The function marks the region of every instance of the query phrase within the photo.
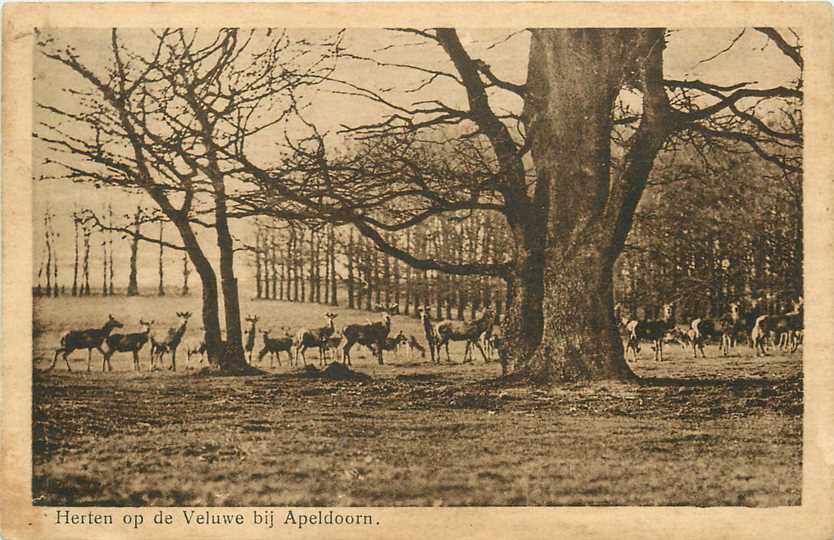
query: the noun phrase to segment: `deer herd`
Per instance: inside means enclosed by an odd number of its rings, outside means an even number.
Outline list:
[[[622,315],[622,305],[616,304],[615,317],[625,341],[626,359],[637,360],[641,342],[650,342],[656,360],[663,360],[663,344],[676,342],[684,350],[691,348],[693,356],[705,358],[704,345],[711,340],[718,342],[722,355],[727,356],[736,347],[742,337],[746,337],[748,346],[753,349],[756,356],[766,356],[768,347],[776,348],[783,352],[794,353],[802,342],[804,334],[803,300],[800,295],[787,306],[776,306],[776,309],[766,310],[760,299],[753,299],[748,302],[737,300],[727,304],[726,311],[718,318],[693,318],[688,324],[678,325],[674,313],[674,304],[662,305],[659,319],[638,320]]]
[[[463,364],[474,360],[473,348],[477,348],[485,363],[494,359],[501,342],[500,333],[494,332],[495,311],[485,307],[473,321],[445,320],[434,322],[430,319],[428,307],[418,308],[426,346],[415,336],[400,331],[392,335],[392,316],[399,313],[398,305],[378,306],[379,320],[346,325],[338,331],[335,322],[337,313],[324,313],[325,325],[318,327],[303,327],[292,333],[288,327],[281,326],[277,335],[266,329],[261,329],[262,345],[256,357],[258,364],[269,354],[271,368],[276,360],[281,367],[281,353],[286,353],[288,366],[297,366],[299,358],[307,365],[305,351],[317,349],[320,365],[339,360],[351,366],[351,351],[357,346],[365,347],[373,354],[380,366],[384,364],[384,352],[407,350],[411,360],[416,352],[425,358],[427,349],[434,365],[441,362],[441,350],[445,347],[447,363],[452,361],[449,351],[449,342],[465,342]],[[722,316],[717,318],[697,318],[684,325],[676,324],[673,304],[662,305],[659,318],[638,320],[622,314],[622,306],[616,304],[614,315],[624,341],[626,360],[637,360],[641,343],[650,342],[656,361],[663,361],[663,344],[676,343],[685,350],[691,347],[694,357],[705,357],[704,344],[711,340],[717,341],[725,357],[744,335],[757,356],[766,354],[767,347],[776,347],[785,352],[795,352],[803,338],[803,303],[800,297],[780,314],[767,313],[757,301],[745,305],[739,301],[730,303]],[[140,320],[141,331],[134,333],[113,333],[124,325],[110,315],[101,328],[70,331],[63,335],[48,370],[54,369],[60,354],[71,372],[68,355],[75,351],[88,349],[87,371],[91,369],[93,348],[102,354],[102,371],[112,371],[111,359],[115,353],[132,353],[134,370],[140,370],[139,352],[150,342],[150,370],[162,368],[165,355],[170,355],[169,369],[175,371],[177,351],[183,344],[187,366],[196,354],[203,364],[207,352],[204,340],[197,338],[183,342],[191,312],[176,312],[179,324],[159,334],[154,329],[155,321]],[[259,317],[247,316],[244,349],[248,363],[252,364],[256,349]]]

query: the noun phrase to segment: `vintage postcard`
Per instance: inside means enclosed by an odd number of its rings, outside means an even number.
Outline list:
[[[823,3],[437,3],[83,4],[6,4],[3,31],[3,426],[0,536],[10,539],[81,538],[446,538],[831,538],[834,533],[834,328],[831,261],[834,227],[832,8]]]

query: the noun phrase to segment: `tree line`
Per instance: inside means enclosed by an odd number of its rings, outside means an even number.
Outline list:
[[[254,298],[318,303],[337,305],[341,302],[351,309],[374,310],[377,306],[397,304],[403,314],[418,317],[416,307],[431,306],[437,319],[474,317],[482,307],[494,307],[499,319],[506,303],[506,287],[502,280],[486,276],[460,276],[437,271],[415,269],[381,250],[350,226],[327,225],[321,230],[304,227],[303,223],[272,220],[256,220],[255,243],[247,246],[250,253],[250,268],[255,277]],[[491,261],[503,256],[506,241],[494,215],[479,214],[467,219],[435,218],[406,231],[387,234],[387,241],[425,257],[445,257]]]
[[[59,284],[58,241],[60,234],[55,229],[55,222],[59,215],[49,209],[44,210],[42,248],[37,280],[33,288],[33,296],[89,296],[96,293],[102,296],[114,296],[119,290],[114,284],[119,273],[113,259],[114,247],[114,236],[118,235],[118,240],[127,240],[130,251],[128,279],[124,292],[126,296],[139,296],[139,251],[141,242],[151,243],[158,248],[157,268],[158,284],[155,291],[158,296],[164,296],[168,288],[165,281],[165,246],[182,251],[181,247],[171,245],[164,241],[165,220],[160,214],[138,205],[135,213],[122,216],[124,223],[114,223],[112,205],[107,205],[102,218],[92,209],[74,210],[70,216],[74,237],[72,284],[68,291],[66,285]],[[179,295],[186,296],[190,293],[189,277],[192,273],[187,256],[183,254],[181,272],[181,285],[177,286]],[[91,286],[91,270],[96,261],[101,265],[101,287]],[[142,234],[142,226],[150,224],[156,227],[156,234],[153,238]],[[96,246],[101,247],[100,256],[96,256]]]

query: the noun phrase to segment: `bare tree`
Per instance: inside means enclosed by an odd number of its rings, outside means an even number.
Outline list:
[[[58,170],[47,178],[81,181],[146,192],[178,232],[183,245],[159,244],[185,250],[202,282],[203,324],[209,361],[231,371],[248,370],[243,355],[238,289],[233,265],[234,249],[229,224],[236,196],[227,181],[243,174],[238,165],[229,162],[227,155],[242,152],[250,139],[283,121],[297,105],[291,94],[297,87],[318,82],[330,69],[326,57],[305,41],[293,42],[285,33],[268,30],[263,32],[223,29],[211,34],[181,29],[165,29],[127,35],[113,28],[110,34],[110,61],[105,70],[97,70],[83,60],[73,47],[58,43],[53,35],[39,34],[39,51],[46,57],[78,74],[86,83],[86,89],[72,89],[74,108],[60,108],[48,101],[37,104],[45,116],[35,135],[49,147],[48,165]],[[221,341],[216,270],[206,256],[196,231],[201,227],[213,229],[220,255],[219,270],[226,322],[226,343]],[[152,44],[147,55],[128,45],[144,38]],[[324,47],[338,47],[334,41]]]

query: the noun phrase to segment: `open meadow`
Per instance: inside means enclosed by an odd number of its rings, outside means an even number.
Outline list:
[[[695,360],[676,346],[668,346],[665,362],[656,362],[647,346],[632,367],[643,378],[638,384],[600,383],[534,388],[502,383],[497,362],[461,364],[463,347],[452,347],[453,365],[388,353],[382,367],[363,349],[354,354],[354,370],[367,377],[335,370],[327,374],[285,366],[265,369],[266,375],[242,377],[207,376],[178,358],[179,371],[148,371],[148,349],[142,349],[142,372],[133,372],[130,354],[115,354],[112,372],[101,372],[101,354],[93,352],[93,372],[86,373],[86,350],[71,354],[72,373],[60,359],[54,370],[44,373],[63,332],[69,329],[102,325],[110,312],[125,325],[124,331],[139,331],[138,318],[155,319],[160,329],[176,324],[175,311],[195,311],[186,339],[199,337],[198,297],[36,298],[33,400],[33,497],[36,505],[129,505],[272,505],[732,505],[771,506],[800,504],[802,440],[802,353],[755,358],[745,345],[729,358],[720,357],[716,346],[708,347],[708,358]],[[260,316],[260,327],[323,325],[326,306],[246,300],[241,312]],[[373,318],[378,314],[336,308],[336,327]],[[394,316],[391,331],[422,336],[415,318]],[[307,362],[318,364],[317,351],[311,351]]]

